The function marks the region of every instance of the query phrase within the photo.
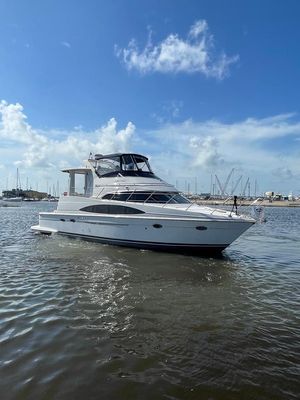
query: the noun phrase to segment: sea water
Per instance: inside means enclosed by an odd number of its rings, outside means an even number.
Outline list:
[[[25,203],[20,207],[0,209],[0,399],[122,399],[244,399],[299,399],[300,392],[300,208],[267,208],[265,213],[268,222],[253,226],[217,258],[204,258],[108,246],[60,236],[41,236],[30,231],[30,226],[38,223],[38,212],[55,208],[53,203]]]

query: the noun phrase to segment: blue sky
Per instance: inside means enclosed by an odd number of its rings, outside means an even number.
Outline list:
[[[242,174],[244,182],[249,177],[253,187],[256,179],[259,191],[273,191],[300,194],[300,89],[299,85],[300,65],[300,3],[296,1],[164,1],[110,1],[0,0],[0,101],[0,189],[14,185],[16,166],[20,171],[23,187],[27,178],[31,186],[42,188],[63,178],[58,169],[68,165],[77,165],[92,151],[101,153],[123,150],[141,152],[149,156],[157,174],[173,183],[177,182],[182,190],[187,181],[193,182],[198,179],[197,190],[209,191],[211,175],[217,174],[223,182],[231,169],[235,169],[235,180]]]

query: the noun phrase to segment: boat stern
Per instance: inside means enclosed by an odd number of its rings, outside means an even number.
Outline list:
[[[55,229],[48,227],[43,227],[39,225],[33,225],[35,226],[31,226],[31,230],[33,230],[35,232],[43,234],[47,234],[49,235],[53,233],[56,233],[59,232]]]

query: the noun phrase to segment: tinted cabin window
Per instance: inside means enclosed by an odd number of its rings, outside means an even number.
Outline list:
[[[123,206],[119,205],[94,205],[92,206],[88,206],[81,209],[80,211],[90,212],[93,213],[114,214],[139,214],[144,213],[143,211],[130,207]]]
[[[104,196],[103,195],[103,199],[109,199],[121,201],[127,201],[128,197],[129,197],[130,193],[119,193],[117,194],[108,194]]]
[[[109,199],[119,201],[125,201],[140,202],[144,202],[150,197],[151,193],[141,193],[135,192],[137,193],[129,192],[125,192],[127,193],[108,194],[103,197],[103,199]]]
[[[107,199],[119,201],[139,202],[154,203],[167,204],[165,203],[174,204],[188,204],[191,202],[181,195],[172,193],[164,193],[142,192],[125,192],[123,193],[108,194],[103,197],[103,199]]]

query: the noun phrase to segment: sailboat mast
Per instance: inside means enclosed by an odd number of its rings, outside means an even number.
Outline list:
[[[16,194],[18,197],[19,193],[19,186],[18,188],[19,182],[19,176],[18,167],[17,169],[17,173],[16,188]]]

